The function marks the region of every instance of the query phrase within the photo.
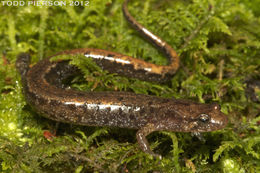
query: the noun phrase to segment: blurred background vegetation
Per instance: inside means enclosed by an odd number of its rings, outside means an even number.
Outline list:
[[[122,14],[121,7],[124,0],[91,0],[88,6],[37,7],[33,6],[16,7],[0,5],[0,134],[0,171],[5,172],[206,172],[253,172],[260,172],[260,129],[259,104],[260,90],[255,81],[260,78],[260,0],[148,0],[142,1],[132,0],[129,6],[130,13],[143,25],[169,43],[177,51],[181,58],[181,67],[169,83],[162,85],[122,77],[102,71],[82,58],[72,57],[72,63],[80,67],[84,75],[74,79],[72,83],[73,87],[86,91],[113,90],[129,91],[166,97],[183,98],[205,103],[218,102],[229,119],[230,123],[224,130],[203,134],[203,139],[199,139],[189,133],[157,132],[149,136],[149,141],[154,151],[163,155],[163,160],[156,160],[139,150],[135,137],[135,130],[98,127],[84,127],[66,124],[59,124],[56,137],[51,137],[51,132],[55,131],[55,122],[45,119],[33,112],[24,99],[19,75],[15,69],[16,56],[21,52],[29,52],[33,58],[33,64],[42,59],[63,50],[84,47],[99,48],[117,52],[144,59],[157,64],[167,64],[166,58],[129,26]]]

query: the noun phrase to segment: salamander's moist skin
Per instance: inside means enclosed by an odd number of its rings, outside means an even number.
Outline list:
[[[25,97],[28,103],[39,113],[50,119],[61,122],[90,126],[105,126],[138,129],[136,136],[141,149],[150,154],[155,155],[150,149],[146,136],[153,132],[162,130],[180,132],[205,132],[217,130],[225,127],[228,121],[225,115],[221,112],[218,104],[204,104],[181,100],[170,99],[125,92],[83,92],[64,88],[61,82],[79,71],[76,67],[68,64],[68,61],[58,61],[52,62],[47,58],[39,62],[31,68],[29,68],[30,58],[28,54],[23,53],[18,56],[16,66],[21,75]],[[170,63],[166,66],[160,66],[127,56],[116,53],[103,50],[86,48],[67,51],[56,54],[59,55],[71,55],[80,54],[92,59],[104,69],[127,76],[134,77],[145,80],[163,82],[172,76],[177,70],[179,66],[179,59],[175,51],[165,42],[160,37],[156,36],[139,24],[134,19],[129,13],[126,6],[128,1],[123,4],[123,11],[126,18],[136,29],[164,52],[169,59]]]

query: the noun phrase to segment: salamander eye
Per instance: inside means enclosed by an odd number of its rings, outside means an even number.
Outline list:
[[[208,122],[210,120],[210,116],[206,114],[200,114],[199,117],[199,121],[203,122],[204,123]]]

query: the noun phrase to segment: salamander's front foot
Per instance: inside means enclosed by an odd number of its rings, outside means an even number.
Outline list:
[[[155,158],[163,159],[162,158],[162,156],[158,154],[156,154],[151,150],[148,142],[146,138],[146,136],[155,131],[157,130],[155,129],[153,124],[148,124],[148,125],[142,128],[137,131],[136,136],[138,143],[142,151],[151,155]]]

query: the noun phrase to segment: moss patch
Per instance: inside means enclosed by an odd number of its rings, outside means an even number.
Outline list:
[[[164,156],[162,160],[155,160],[139,150],[135,137],[135,131],[126,129],[72,126],[67,124],[60,124],[56,137],[46,138],[47,130],[51,131],[55,129],[55,123],[39,116],[27,105],[22,94],[20,79],[14,65],[17,54],[21,52],[30,52],[33,57],[33,63],[60,51],[68,49],[88,47],[105,49],[141,58],[157,64],[167,64],[166,58],[127,24],[122,14],[121,8],[123,0],[96,0],[90,2],[89,7],[35,7],[31,6],[17,7],[9,7],[0,5],[0,93],[0,171],[12,172],[59,172],[63,171],[70,172],[147,172],[157,171],[172,172],[253,172],[260,171],[260,129],[259,104],[248,99],[245,91],[246,85],[245,81],[259,79],[260,59],[260,27],[259,0],[224,0],[160,1],[152,0],[140,1],[134,0],[129,5],[130,12],[136,19],[150,30],[157,34],[176,49],[181,58],[181,67],[168,85],[161,85],[122,77],[102,71],[92,63],[78,57],[72,57],[72,63],[80,67],[84,75],[76,78],[72,82],[73,87],[84,90],[118,90],[155,95],[163,97],[185,98],[201,102],[218,102],[230,120],[229,125],[223,130],[203,134],[205,140],[200,140],[187,133],[159,132],[152,134],[148,138],[153,149]]]

